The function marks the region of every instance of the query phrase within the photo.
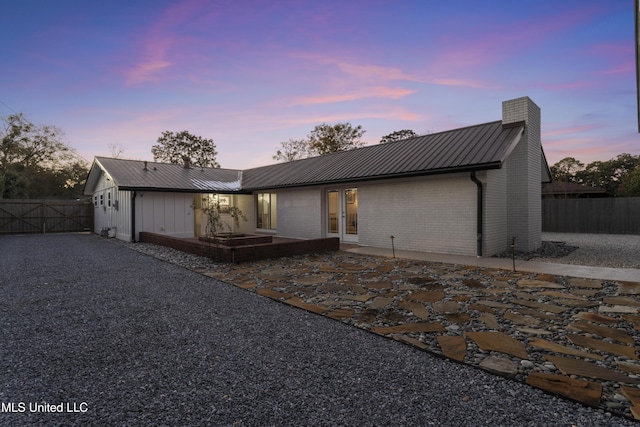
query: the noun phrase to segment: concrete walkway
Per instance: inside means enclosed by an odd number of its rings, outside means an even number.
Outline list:
[[[599,267],[532,261],[525,261],[516,259],[515,264],[516,271],[558,275],[593,279],[640,282],[640,269]],[[431,253],[401,250],[395,250],[395,258],[427,261],[444,263],[513,270],[513,263],[512,259],[484,257],[476,257],[459,255]],[[392,249],[361,246],[353,247],[346,246],[342,249],[357,254],[393,257]]]

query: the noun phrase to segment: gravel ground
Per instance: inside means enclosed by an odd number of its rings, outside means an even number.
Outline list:
[[[579,405],[467,366],[440,359],[411,347],[256,295],[92,235],[0,236],[0,397],[0,425],[92,425],[335,426],[414,425],[427,426],[638,426],[635,422]],[[200,264],[197,259],[185,257],[182,262]],[[52,413],[51,408],[78,412]]]
[[[640,268],[640,235],[585,234],[555,233],[542,233],[542,246],[535,252],[515,252],[516,259],[580,265],[619,268]],[[512,258],[512,251],[506,251],[494,256],[501,258]]]
[[[554,257],[545,257],[533,258],[539,261],[546,261],[559,263],[620,268],[640,268],[640,235],[583,234],[555,233],[542,233],[542,241],[555,242],[561,242],[568,246],[578,247],[567,255],[560,258]]]

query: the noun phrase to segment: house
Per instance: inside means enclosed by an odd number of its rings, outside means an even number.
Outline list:
[[[613,197],[607,191],[606,189],[595,186],[588,186],[572,182],[555,181],[542,184],[542,199],[549,199],[586,198],[594,198]]]
[[[236,231],[305,239],[337,236],[342,241],[377,247],[390,247],[392,235],[396,249],[487,256],[506,250],[514,237],[519,250],[530,251],[541,246],[541,182],[551,182],[551,175],[542,149],[540,137],[540,108],[526,96],[502,103],[502,120],[306,159],[243,170],[215,169],[97,157],[91,167],[84,194],[92,195],[96,211],[95,232],[114,227],[116,238],[135,241],[140,230],[180,237],[192,237],[204,234],[200,205],[214,199],[226,206],[238,206],[248,218]]]

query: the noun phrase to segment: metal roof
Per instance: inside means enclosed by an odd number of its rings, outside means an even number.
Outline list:
[[[179,192],[191,192],[196,193],[203,192],[222,191],[232,193],[241,191],[241,183],[242,171],[229,169],[192,167],[186,169],[183,165],[175,164],[149,162],[101,157],[96,157],[85,186],[85,194],[91,194],[103,170],[120,190],[168,191]]]
[[[288,187],[326,183],[349,182],[385,178],[424,175],[499,168],[522,135],[524,123],[518,123],[510,127],[503,127],[501,120],[488,123],[376,145],[305,159],[245,170],[243,174],[242,189],[247,190]]]
[[[183,167],[184,165],[150,162],[141,161],[96,157],[85,186],[85,194],[91,194],[103,170],[121,190],[173,191],[178,192],[248,192],[261,189],[270,189],[330,183],[351,182],[376,179],[427,175],[499,168],[520,139],[524,128],[524,121],[503,127],[501,120],[488,123],[381,144],[305,159],[250,169],[243,171],[217,168]]]

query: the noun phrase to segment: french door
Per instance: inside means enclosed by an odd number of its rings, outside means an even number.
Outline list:
[[[326,195],[327,217],[327,235],[330,237],[339,237],[342,242],[358,242],[358,199],[357,188],[346,188],[344,189],[328,189]]]

